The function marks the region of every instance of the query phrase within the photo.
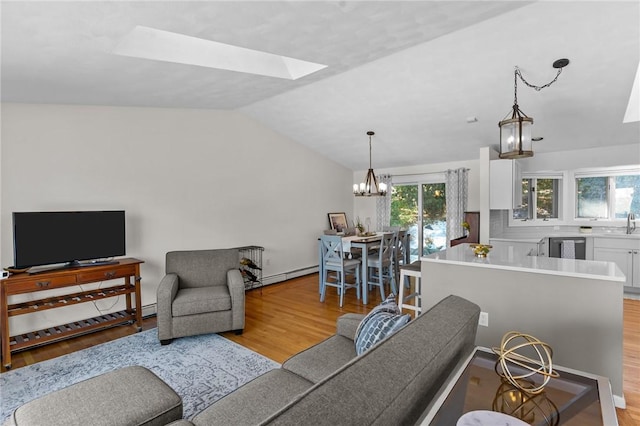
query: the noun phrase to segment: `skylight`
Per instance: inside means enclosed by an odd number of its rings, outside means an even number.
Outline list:
[[[200,66],[294,80],[328,67],[324,65],[236,46],[142,26],[137,26],[129,33],[123,37],[112,53],[119,55]]]
[[[632,88],[630,97],[625,115],[622,123],[628,123],[633,122],[640,121],[640,63],[639,63],[634,82]]]

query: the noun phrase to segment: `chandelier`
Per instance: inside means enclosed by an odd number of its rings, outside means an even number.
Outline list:
[[[355,196],[384,196],[387,192],[387,185],[384,183],[379,183],[372,168],[371,161],[371,138],[375,133],[372,131],[368,131],[367,134],[369,137],[369,168],[364,182],[353,185],[353,192]]]
[[[517,99],[517,82],[519,78],[528,86],[538,91],[549,86],[555,82],[561,73],[563,68],[569,64],[569,59],[557,59],[552,66],[558,70],[554,79],[550,82],[542,86],[536,86],[529,83],[524,79],[519,68],[516,65],[514,75],[514,102],[510,118],[508,114],[503,120],[498,123],[500,130],[500,152],[499,157],[503,159],[512,159],[530,157],[534,155],[532,148],[532,134],[531,130],[533,123],[533,118],[529,117],[520,110]]]

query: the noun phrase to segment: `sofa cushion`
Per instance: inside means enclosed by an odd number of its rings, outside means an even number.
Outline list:
[[[392,334],[404,325],[410,321],[410,315],[402,315],[396,303],[394,295],[391,295],[379,305],[373,308],[371,312],[361,321],[356,331],[355,338],[355,350],[358,355],[362,354],[371,347]]]
[[[148,369],[140,366],[128,366],[77,383],[24,404],[15,410],[13,419],[16,426],[25,425],[103,426],[114,425],[163,425],[182,418],[182,399],[168,385]]]
[[[190,288],[184,288],[179,291],[172,303],[172,313],[174,317],[193,315],[197,314],[231,310],[231,298],[227,286],[214,286],[210,287]]]
[[[196,426],[235,425],[257,425],[270,415],[294,400],[312,386],[312,383],[284,369],[276,369],[268,372],[247,383],[226,396],[217,401],[211,406],[195,416],[192,421]]]
[[[357,355],[353,340],[340,335],[335,335],[295,355],[286,361],[283,365],[284,368],[314,383],[316,383],[333,373]]]

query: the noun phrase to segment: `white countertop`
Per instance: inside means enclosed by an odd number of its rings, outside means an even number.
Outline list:
[[[510,236],[490,237],[490,240],[513,242],[534,242],[536,243],[542,239],[558,237],[575,237],[598,238],[613,238],[627,240],[635,240],[640,239],[640,232],[629,234],[618,232],[601,232],[601,231],[589,233],[571,232],[552,231],[550,232],[546,232],[543,237],[527,236],[524,237]]]
[[[506,247],[495,247],[486,258],[477,258],[468,244],[461,244],[421,258],[421,260],[428,262],[440,262],[475,267],[492,268],[553,275],[622,282],[626,280],[624,275],[615,263],[609,262],[586,260],[579,260],[519,255]]]

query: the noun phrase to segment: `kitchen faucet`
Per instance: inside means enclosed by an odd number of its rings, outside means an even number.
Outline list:
[[[627,217],[627,219],[626,234],[630,234],[635,231],[636,227],[635,218],[635,214],[630,212]]]

